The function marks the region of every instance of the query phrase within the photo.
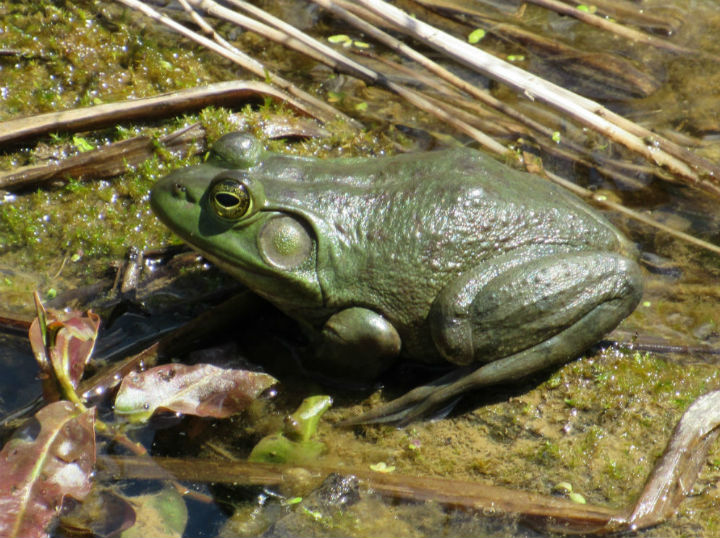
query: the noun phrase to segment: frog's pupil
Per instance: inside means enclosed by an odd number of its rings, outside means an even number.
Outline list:
[[[237,196],[226,192],[220,192],[215,195],[215,199],[218,204],[225,208],[232,208],[239,205],[240,201]]]

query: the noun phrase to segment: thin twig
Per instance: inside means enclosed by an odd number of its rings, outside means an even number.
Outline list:
[[[700,179],[693,185],[717,195],[720,175],[720,166],[692,152],[682,145],[676,143],[601,106],[595,102],[578,95],[572,94],[580,105],[585,107],[591,112],[604,118],[642,139],[655,148],[662,150],[679,159],[700,172],[707,174],[716,181]],[[403,43],[374,28],[357,17],[353,19],[344,16],[341,6],[357,15],[383,17],[369,12],[363,7],[344,0],[317,0],[317,2],[360,28],[369,35],[397,52],[405,55],[419,63],[442,78],[453,84],[457,83],[442,72],[443,68],[433,66],[431,61],[423,57]],[[475,92],[483,92],[478,89],[474,92],[465,88],[471,85],[462,80],[464,86],[457,86],[492,107],[502,111],[519,122],[523,116],[504,103],[497,101],[504,108],[500,108],[490,100],[496,99],[488,94],[489,100]],[[438,6],[438,2],[433,2],[433,6]],[[423,5],[429,4],[422,0]],[[466,6],[467,10],[474,11]],[[654,164],[655,160],[649,160]]]
[[[149,17],[230,60],[259,77],[267,80],[303,101],[318,109],[323,115],[323,120],[330,121],[339,117],[355,127],[362,127],[357,121],[343,114],[323,101],[318,99],[298,88],[289,81],[271,72],[261,63],[236,49],[231,50],[189,29],[141,2],[137,0],[116,0],[116,1],[141,12]]]
[[[546,139],[552,145],[557,144],[553,140],[554,130],[533,119],[496,98],[487,91],[467,82],[406,44],[365,21],[351,11],[362,12],[361,8],[349,2],[342,0],[313,0],[314,2],[354,25],[362,32],[385,45],[391,49],[413,60],[432,73],[493,109],[520,123]],[[592,150],[573,141],[568,141],[564,136],[562,144],[569,146],[571,150],[592,160]],[[378,56],[377,60],[390,64],[389,60]],[[394,64],[393,69],[403,69],[402,65]],[[436,85],[432,86],[437,89]]]
[[[155,140],[149,136],[139,136],[109,144],[68,157],[59,162],[51,162],[46,164],[21,167],[6,173],[0,173],[0,189],[11,191],[24,190],[52,182],[61,181],[71,178],[82,180],[90,178],[109,178],[126,172],[148,159],[157,152],[158,144],[167,151],[187,153],[193,147],[193,154],[203,151],[205,147],[205,130],[197,123]]]
[[[661,137],[648,131],[647,137],[638,137],[640,127],[631,132],[627,127],[628,120],[613,122],[618,117],[594,101],[587,99],[538,77],[487,53],[417,19],[412,18],[400,10],[380,0],[357,0],[358,4],[387,19],[402,30],[438,50],[449,55],[478,72],[502,82],[531,99],[537,98],[545,103],[566,113],[582,124],[591,127],[611,139],[642,155],[649,161],[668,168],[675,175],[716,195],[720,195],[720,186],[700,179],[687,163],[663,150],[660,146]],[[717,167],[710,165],[709,175],[713,173]],[[662,143],[670,145],[669,140]]]
[[[155,480],[175,478],[186,481],[268,486],[282,485],[294,469],[304,469],[306,474],[322,477],[331,473],[340,473],[354,476],[363,481],[367,487],[382,495],[406,501],[424,502],[431,501],[450,507],[495,514],[513,514],[522,519],[527,519],[537,526],[569,532],[586,532],[603,527],[624,514],[619,510],[598,506],[578,504],[566,499],[476,482],[434,477],[419,477],[377,472],[355,467],[348,468],[319,464],[301,466],[293,465],[205,459],[155,458],[151,460],[130,456],[100,456],[98,460],[99,478]]]
[[[649,35],[641,31],[617,23],[600,16],[594,14],[563,3],[556,0],[525,0],[529,3],[537,5],[561,14],[573,17],[585,23],[599,28],[619,36],[636,42],[645,44],[679,54],[686,54],[701,55],[700,51],[676,45],[666,40]],[[717,62],[717,58],[713,57]]]
[[[378,74],[372,70],[358,63],[347,63],[348,59],[338,52],[263,10],[240,0],[228,0],[228,3],[245,10],[265,23],[261,23],[222,6],[212,0],[187,0],[192,4],[203,9],[212,15],[232,22],[240,26],[307,55],[335,69],[344,69],[352,75],[372,83],[379,83]]]
[[[6,121],[0,123],[0,145],[11,142],[16,142],[25,138],[60,131],[86,130],[108,126],[122,121],[145,120],[152,118],[172,116],[214,104],[236,103],[260,96],[280,101],[303,114],[317,117],[319,112],[304,102],[294,99],[282,91],[265,83],[245,80],[238,80],[210,84],[206,86],[187,89],[135,100],[97,105],[88,107],[43,114]]]
[[[237,54],[243,55],[243,53],[220,35],[215,30],[207,21],[198,14],[186,0],[179,0],[180,4],[183,8],[205,33],[213,38],[213,40],[221,46]]]
[[[668,16],[656,15],[649,10],[653,9],[648,5],[647,11],[641,4],[631,2],[612,0],[593,0],[591,5],[597,8],[596,13],[602,16],[609,17],[622,21],[623,24],[628,25],[638,26],[657,35],[663,34],[667,36],[671,36],[677,32],[682,23],[679,18],[672,15]],[[563,0],[569,4],[576,3],[571,0]]]
[[[281,42],[293,49],[298,42],[317,51],[325,58],[324,62],[334,68],[344,70],[363,79],[383,86],[396,93],[418,108],[446,122],[475,140],[488,150],[497,154],[504,155],[508,153],[507,148],[482,132],[464,122],[456,122],[453,116],[437,108],[420,94],[401,85],[388,80],[377,72],[351,59],[293,27],[279,21],[266,13],[264,18],[277,24],[276,28],[281,28],[283,32],[287,31],[287,37]],[[212,15],[238,24],[249,29],[246,18],[210,0],[187,0],[192,5],[198,7]]]
[[[546,170],[545,173],[549,179],[576,194],[597,204],[625,215],[633,219],[644,223],[675,237],[720,255],[720,247],[680,231],[676,230],[654,220],[641,213],[637,212],[567,180],[553,173]]]
[[[548,136],[552,136],[552,131],[539,124],[533,122],[524,115],[517,112],[511,107],[494,97],[488,92],[462,79],[394,37],[368,23],[350,11],[360,11],[357,6],[349,2],[328,0],[312,0],[317,4],[325,8],[354,25],[362,32],[382,43],[391,49],[410,58],[429,71],[487,105],[502,112],[509,117],[542,132]]]

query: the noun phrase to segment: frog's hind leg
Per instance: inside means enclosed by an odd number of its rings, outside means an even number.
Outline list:
[[[356,423],[375,422],[396,422],[400,427],[428,414],[448,400],[458,397],[467,391],[525,377],[554,365],[562,364],[573,358],[575,354],[563,346],[564,340],[570,332],[584,331],[588,334],[594,334],[597,323],[597,317],[591,313],[580,322],[548,340],[529,349],[486,364],[482,366],[464,367],[452,372],[430,384],[416,388],[399,398],[352,421]],[[587,348],[602,337],[598,336],[588,343]]]
[[[450,294],[440,298],[441,324],[433,333],[436,343],[448,360],[453,360],[452,352],[460,356],[453,362],[464,363],[470,354],[475,364],[469,364],[426,386],[418,387],[402,397],[347,423],[392,422],[408,423],[467,391],[490,385],[519,379],[549,367],[569,361],[599,340],[633,310],[639,301],[642,289],[640,270],[634,261],[615,254],[591,252],[541,258],[511,267],[490,279],[468,277],[448,287]],[[485,282],[481,290],[474,287],[477,281]],[[506,356],[497,357],[497,349]],[[478,367],[480,360],[487,363]]]

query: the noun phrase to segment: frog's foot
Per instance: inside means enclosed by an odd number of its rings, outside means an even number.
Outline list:
[[[418,387],[402,396],[363,414],[339,422],[337,426],[349,426],[361,424],[384,423],[393,423],[399,427],[403,427],[420,417],[425,417],[432,413],[432,418],[442,417],[454,407],[459,399],[459,396],[439,399],[435,395],[442,395],[442,389],[454,383],[464,376],[472,372],[471,368],[466,367],[454,371],[436,380],[431,384]]]
[[[565,362],[569,359],[561,343],[564,332],[534,347],[511,356],[480,366],[460,368],[428,385],[417,387],[404,395],[364,414],[341,422],[340,426],[370,423],[394,423],[399,427],[403,427],[414,421],[428,416],[443,405],[470,390],[492,385],[513,379],[519,379],[542,370],[553,364]],[[569,330],[583,330],[574,325]],[[586,321],[583,325],[591,325],[595,321]]]

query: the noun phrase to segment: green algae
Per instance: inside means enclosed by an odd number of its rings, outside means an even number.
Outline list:
[[[0,29],[4,48],[18,53],[0,59],[0,76],[3,98],[0,102],[0,119],[4,119],[151,95],[216,79],[219,69],[202,67],[205,56],[171,34],[162,31],[115,6],[89,2],[72,3],[43,1],[33,3],[9,1],[0,6]],[[156,156],[122,177],[85,183],[70,179],[65,184],[5,198],[0,204],[0,263],[43,276],[48,286],[61,289],[93,281],[108,271],[110,261],[123,258],[131,245],[142,249],[167,243],[171,236],[154,218],[147,205],[148,195],[154,181],[174,168],[192,161],[175,158],[168,162]],[[122,126],[76,137],[62,133],[0,155],[0,169],[10,169],[21,165],[40,164],[48,158],[61,158],[78,151],[78,139],[92,147],[142,134],[162,135],[198,118],[170,119],[158,124]]]
[[[18,51],[17,57],[2,61],[2,76],[4,97],[0,111],[0,119],[139,97],[196,85],[216,77],[201,65],[204,54],[199,54],[174,35],[123,10],[114,4],[103,5],[92,2],[54,2],[43,0],[31,3],[14,1],[4,2],[0,10],[4,48]]]

